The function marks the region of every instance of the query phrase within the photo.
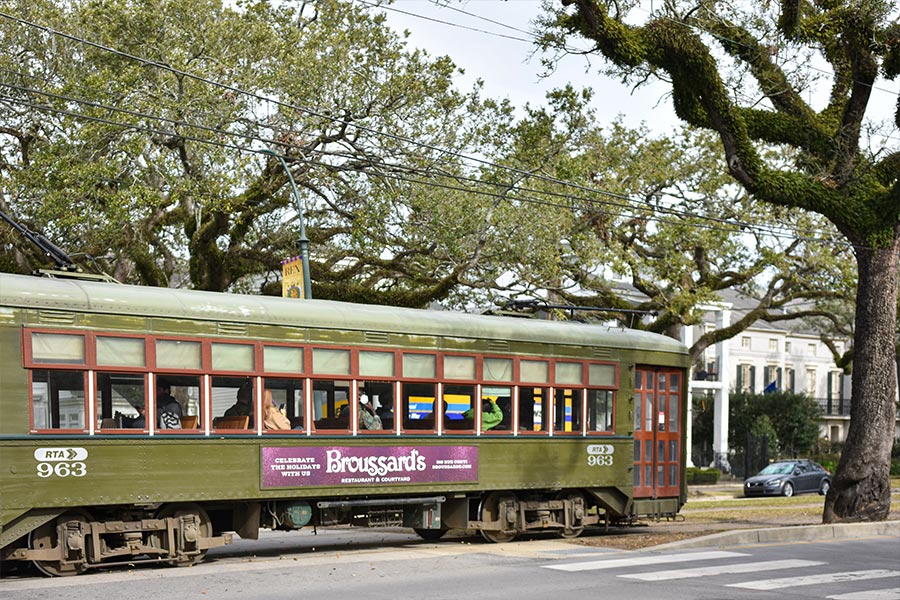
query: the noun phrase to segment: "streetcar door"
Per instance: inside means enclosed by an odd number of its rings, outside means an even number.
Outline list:
[[[634,410],[634,497],[666,497],[680,495],[681,440],[680,429],[683,425],[680,421],[682,402],[682,383],[683,371],[676,369],[666,369],[647,367],[637,367],[636,372]]]

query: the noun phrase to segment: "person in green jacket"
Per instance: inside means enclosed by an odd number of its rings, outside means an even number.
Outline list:
[[[493,398],[483,399],[482,408],[482,431],[486,431],[495,427],[503,420],[503,412]],[[474,407],[462,413],[463,418],[474,419],[475,415]]]

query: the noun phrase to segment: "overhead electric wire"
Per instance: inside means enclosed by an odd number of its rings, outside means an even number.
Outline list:
[[[420,14],[398,9],[392,6],[382,5],[366,0],[355,0],[355,1],[373,8],[400,13],[413,17],[475,32],[534,44],[540,43],[540,37],[532,32],[520,29],[486,17],[451,6],[442,6],[441,10],[450,10],[516,31],[528,36],[528,39],[511,37],[500,33],[474,28],[450,21],[446,21]],[[710,31],[697,25],[684,22],[664,14],[660,17],[672,22],[710,35],[721,41],[726,41],[732,44],[747,47],[745,44]],[[898,92],[867,83],[850,79],[850,82],[867,86],[874,90],[894,95],[900,95]],[[845,78],[844,76],[807,64],[808,69],[836,78]],[[872,133],[871,136],[882,138],[886,140],[896,140],[900,139],[894,136],[880,133]],[[588,51],[582,49],[563,46],[565,51],[576,54],[582,54]],[[634,7],[645,12],[651,16],[656,14],[647,9],[638,6]]]
[[[538,190],[496,182],[488,182],[466,176],[444,172],[436,175],[455,181],[509,189],[513,194],[502,193],[451,185],[432,180],[436,174],[400,164],[361,160],[358,166],[335,165],[296,156],[285,156],[292,161],[334,170],[359,172],[371,176],[384,177],[415,184],[511,201],[575,210],[571,203],[563,204],[526,195],[522,192],[582,201],[622,209],[623,215],[600,209],[601,214],[693,228],[734,233],[749,230],[776,238],[835,244],[845,246],[847,242],[819,237],[808,237],[786,228],[781,231],[766,228],[758,224],[701,215],[659,206],[646,208],[582,197],[550,190]],[[171,136],[175,135],[187,141],[212,145],[242,152],[265,154],[260,150],[236,144],[202,138],[151,127],[122,122],[31,102],[9,96],[0,96],[0,101],[5,100],[35,109],[151,134]],[[353,159],[358,156],[339,152],[300,148],[294,145],[244,133],[222,130],[104,105],[91,101],[83,101],[37,90],[24,90],[20,87],[0,83],[5,86],[49,96],[56,99],[83,103],[92,107],[165,122],[224,136],[246,138],[331,157]],[[642,210],[648,210],[682,218],[693,218],[717,223],[713,225],[668,219],[656,215],[630,214]],[[392,172],[363,170],[364,165],[376,168],[387,169]],[[431,178],[427,180],[402,176],[401,174]],[[626,196],[620,196],[623,200],[636,201]]]
[[[643,202],[634,198],[597,188],[591,188],[556,178],[530,172],[470,156],[451,150],[427,144],[398,135],[362,126],[354,122],[324,114],[314,110],[269,98],[203,77],[160,63],[146,59],[124,52],[38,24],[26,20],[0,11],[1,17],[80,43],[119,55],[137,62],[191,78],[198,81],[257,99],[262,102],[270,103],[330,121],[352,127],[378,136],[382,136],[468,161],[515,173],[524,177],[573,188],[591,194],[597,194],[634,202]],[[778,234],[773,230],[769,230],[754,224],[739,224],[723,219],[721,222],[740,227],[748,227],[770,235],[778,235],[782,237],[797,237],[788,233]],[[647,206],[652,210],[669,210],[672,215],[678,212],[664,207]],[[219,133],[230,135],[246,135],[233,132],[224,132],[219,129]],[[240,149],[240,147],[230,144],[219,144],[234,149]],[[703,216],[688,214],[693,218],[708,218]],[[286,145],[272,139],[271,143]],[[581,198],[586,201],[600,202],[596,200]],[[171,132],[158,132],[171,136]],[[156,118],[151,115],[143,115],[148,118]],[[824,233],[816,231],[816,236]],[[205,140],[196,139],[195,141],[205,142]],[[266,141],[261,138],[255,138],[261,141]],[[708,217],[711,221],[716,218]]]

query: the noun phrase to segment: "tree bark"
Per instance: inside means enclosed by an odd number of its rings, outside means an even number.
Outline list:
[[[867,369],[853,368],[851,417],[847,438],[832,486],[827,495],[823,515],[823,523],[885,520],[889,516],[891,495],[889,470],[896,412],[897,370],[895,347],[897,321],[898,257],[900,238],[895,234],[893,244],[885,249],[857,248],[856,253],[859,277],[855,321],[854,365],[866,365]]]

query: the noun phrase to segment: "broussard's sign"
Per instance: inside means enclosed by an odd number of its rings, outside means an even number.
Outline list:
[[[350,485],[374,485],[443,482],[476,482],[478,477],[478,448],[473,446],[413,446],[391,447],[262,447],[262,488],[307,486]]]

